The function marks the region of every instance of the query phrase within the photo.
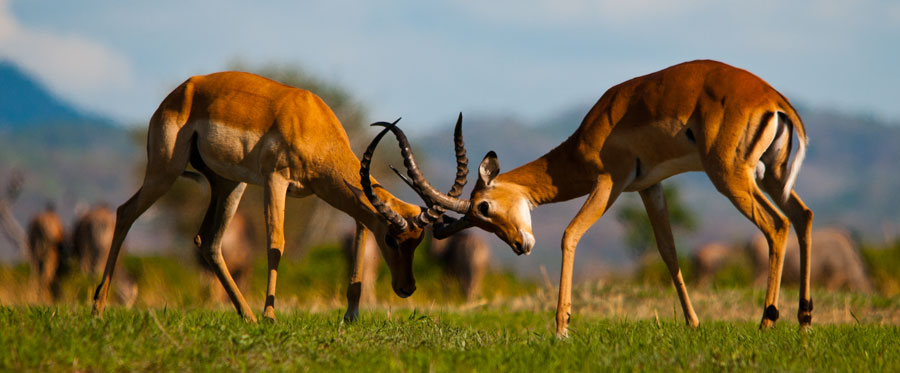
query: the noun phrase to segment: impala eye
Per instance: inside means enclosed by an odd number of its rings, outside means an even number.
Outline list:
[[[484,216],[488,216],[490,211],[489,210],[489,206],[488,202],[482,202],[478,204],[478,210],[480,214]]]
[[[399,246],[397,241],[396,240],[392,235],[389,234],[385,236],[385,244],[389,247],[393,249],[398,249]]]

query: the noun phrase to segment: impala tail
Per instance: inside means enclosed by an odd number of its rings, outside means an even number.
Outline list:
[[[789,164],[787,178],[785,179],[781,197],[782,201],[787,201],[794,186],[800,169],[805,157],[808,144],[808,139],[806,135],[805,129],[799,117],[793,109],[786,112],[779,112],[779,117],[786,122],[789,129],[789,136],[793,137],[792,132],[796,132],[798,140],[798,150]]]
[[[756,170],[758,179],[762,180],[768,171],[775,177],[781,184],[781,195],[771,197],[787,201],[794,186],[800,169],[805,157],[808,140],[805,130],[799,117],[792,108],[787,110],[780,110],[776,112],[768,112],[763,115],[760,131],[771,131],[775,132],[770,144],[767,145],[760,158]],[[793,136],[796,131],[798,145],[796,154],[791,159]]]

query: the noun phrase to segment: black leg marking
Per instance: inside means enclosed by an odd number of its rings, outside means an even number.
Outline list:
[[[779,317],[779,312],[775,306],[773,305],[769,305],[765,310],[764,314],[764,318],[765,318],[774,322],[775,320],[776,322]]]
[[[800,325],[807,325],[811,324],[811,313],[813,309],[813,304],[812,299],[809,300],[801,299],[799,303],[799,311],[801,315],[799,318]]]
[[[813,303],[812,299],[807,300],[803,299],[802,298],[799,302],[799,310],[802,311],[811,312],[813,309]]]

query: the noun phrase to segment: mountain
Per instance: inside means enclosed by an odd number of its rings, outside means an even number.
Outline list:
[[[42,85],[14,64],[8,61],[0,61],[0,127],[20,127],[53,123],[77,123],[112,124],[110,120],[94,115],[87,114],[62,101],[51,93]]]
[[[72,219],[76,206],[88,203],[105,202],[120,203],[131,192],[134,176],[134,163],[141,153],[140,147],[135,145],[129,130],[102,116],[86,113],[61,99],[13,64],[0,61],[0,191],[5,194],[6,186],[14,172],[22,172],[25,182],[22,194],[13,205],[14,215],[23,226],[27,224],[28,219],[50,202],[65,220]],[[0,260],[10,260],[19,257],[5,239],[0,239]]]

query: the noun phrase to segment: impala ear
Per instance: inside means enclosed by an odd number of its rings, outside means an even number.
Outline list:
[[[483,185],[488,186],[494,179],[498,175],[500,170],[499,163],[496,153],[493,151],[489,151],[481,163],[479,167],[479,180]]]

